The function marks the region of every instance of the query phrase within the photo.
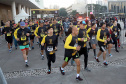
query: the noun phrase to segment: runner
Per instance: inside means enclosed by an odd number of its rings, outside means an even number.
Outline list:
[[[35,35],[34,34],[35,28],[32,22],[29,22],[29,24],[30,30],[32,34],[30,36],[30,45],[33,50],[34,48],[33,44]]]
[[[85,27],[86,26],[86,22],[85,21],[81,21],[80,24],[79,32],[78,37],[78,45],[82,46],[81,47],[81,48],[78,53],[79,53],[79,56],[84,55],[84,68],[85,70],[90,72],[92,70],[88,69],[87,64],[88,66],[88,56],[87,43],[86,45],[87,42],[90,38],[86,32],[87,31]]]
[[[6,21],[5,26],[2,32],[5,34],[5,38],[7,42],[9,51],[11,54],[12,50],[12,46],[13,38],[12,33],[13,31],[11,27],[10,26],[9,22],[7,22]]]
[[[80,81],[84,80],[79,76],[80,70],[80,62],[78,52],[79,51],[81,47],[79,46],[78,45],[78,37],[77,39],[78,32],[78,28],[74,26],[72,29],[72,34],[70,34],[67,38],[65,42],[64,49],[65,47],[65,53],[64,64],[63,62],[62,67],[60,67],[61,74],[64,75],[65,75],[64,68],[67,64],[68,65],[69,60],[72,58],[73,58],[77,65],[77,75],[76,79]]]
[[[28,56],[29,44],[28,37],[29,37],[31,32],[30,31],[29,29],[25,27],[25,22],[21,22],[20,24],[20,28],[16,29],[14,33],[14,36],[15,38],[18,42],[18,44],[22,52],[25,62],[25,66],[28,67],[29,67],[28,62]]]
[[[91,21],[89,19],[87,22],[87,25],[85,26],[87,30],[90,28],[91,28]],[[92,50],[91,42],[89,40],[89,45],[90,47],[88,49],[88,53],[91,48]]]
[[[13,37],[14,41],[15,49],[17,49],[17,45],[18,45],[17,41],[14,36],[14,33],[17,28],[17,25],[15,23],[13,26]]]
[[[107,35],[109,37],[110,36],[109,33],[108,29],[106,29],[106,25],[103,21],[103,23],[101,23],[101,29],[98,30],[97,35],[98,44],[100,49],[98,55],[97,53],[96,61],[99,62],[100,62],[98,58],[99,58],[99,57],[103,52],[103,57],[104,63],[103,63],[106,67],[108,64],[106,61],[106,48],[105,50],[107,42],[108,41],[110,41],[110,38],[107,39]]]
[[[118,32],[120,31],[117,27],[117,21],[114,21],[113,25],[111,27],[113,32],[112,35],[113,42],[115,45],[115,51],[118,52],[119,52],[117,48],[117,42]]]
[[[34,24],[35,30],[38,26],[37,20],[34,20]],[[37,44],[39,44],[39,42],[38,38],[36,38]]]
[[[54,31],[53,32],[57,36],[57,39],[59,37],[59,33],[60,33],[60,24],[57,23],[56,19],[53,20],[53,23],[52,26],[54,29],[53,29]],[[58,45],[58,42],[57,45]],[[57,48],[57,47],[56,48]],[[57,50],[57,49],[56,50]]]
[[[50,26],[48,20],[45,20],[45,22],[44,26],[46,29],[47,31]]]
[[[54,28],[50,27],[48,29],[48,35],[44,36],[43,41],[42,39],[41,46],[42,44],[43,48],[45,43],[46,47],[45,49],[48,63],[48,72],[46,73],[50,74],[51,72],[51,62],[53,62],[54,63],[56,59],[55,52],[57,44],[57,36],[53,34],[53,29]]]
[[[96,40],[96,36],[98,29],[97,31],[96,24],[94,23],[92,23],[91,28],[88,29],[87,32],[88,33],[90,38],[90,42],[92,45],[93,50],[94,54],[94,57],[96,57],[96,47],[97,41]]]
[[[41,43],[42,40],[45,35],[46,34],[47,34],[46,28],[44,26],[44,22],[45,21],[41,20],[39,22],[39,27],[36,28],[34,33],[37,38],[39,39],[39,43]],[[39,45],[41,46],[41,54],[40,52],[41,55],[43,61],[44,59],[44,46]]]

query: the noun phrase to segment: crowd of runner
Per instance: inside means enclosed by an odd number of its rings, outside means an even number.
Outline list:
[[[99,57],[103,52],[103,63],[106,67],[108,64],[106,60],[106,49],[108,49],[109,56],[112,57],[111,50],[111,49],[114,43],[115,47],[115,51],[119,53],[118,47],[120,47],[120,43],[119,41],[121,28],[119,23],[117,19],[108,19],[104,20],[100,19],[100,20],[92,18],[80,21],[79,20],[78,22],[76,18],[66,18],[60,17],[56,18],[50,18],[29,20],[27,19],[23,21],[21,19],[16,25],[14,21],[15,20],[9,21],[8,20],[5,24],[3,23],[2,35],[3,34],[5,34],[5,39],[7,43],[8,49],[11,54],[12,50],[12,46],[14,42],[15,49],[18,49],[18,45],[21,51],[25,62],[25,66],[29,68],[28,59],[28,54],[29,50],[34,49],[34,45],[36,41],[41,50],[40,55],[41,55],[41,59],[44,60],[45,59],[44,52],[45,51],[47,59],[48,72],[46,73],[50,74],[51,72],[51,62],[55,64],[56,58],[56,53],[58,49],[57,46],[61,46],[59,45],[58,44],[58,39],[64,38],[63,42],[64,42],[65,53],[64,56],[64,63],[61,65],[60,70],[62,75],[65,75],[64,67],[67,66],[68,63],[71,59],[71,64],[72,66],[75,62],[76,63],[77,69],[77,74],[76,79],[82,81],[83,79],[79,76],[80,70],[80,61],[81,55],[84,55],[84,69],[89,72],[91,71],[88,67],[88,53],[93,51],[94,58],[95,58],[97,62],[101,62],[99,61]],[[99,48],[99,52],[96,52],[96,47],[98,43]]]

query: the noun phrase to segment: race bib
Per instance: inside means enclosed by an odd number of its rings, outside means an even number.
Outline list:
[[[53,46],[47,46],[47,51],[50,51],[48,52],[53,51]]]
[[[41,32],[40,36],[43,37],[46,35],[42,33]]]
[[[92,39],[95,39],[95,36],[92,36]]]
[[[74,47],[77,47],[78,45],[79,44],[75,43]]]
[[[21,36],[21,41],[25,41],[26,40],[26,36]]]
[[[7,36],[11,36],[11,33],[7,33]]]

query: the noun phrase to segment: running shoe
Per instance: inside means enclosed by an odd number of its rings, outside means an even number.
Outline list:
[[[102,63],[106,66],[109,64],[106,62]]]
[[[42,59],[43,61],[44,59],[44,55],[41,55]],[[40,54],[41,54],[41,53],[40,52]]]
[[[63,69],[62,71],[60,66],[60,68],[61,74],[64,75],[65,75],[65,73]]]
[[[9,53],[13,52],[11,51],[13,50],[9,49]]]
[[[100,62],[99,59],[97,59],[95,58],[97,62]]]
[[[47,74],[50,74],[51,72],[51,70],[48,70]]]
[[[34,47],[31,48],[34,49]]]
[[[30,50],[31,50],[30,46],[29,49]]]
[[[29,67],[28,63],[26,63],[25,66],[28,67]]]
[[[91,71],[87,66],[84,70],[88,72],[92,72]]]
[[[83,79],[79,76],[75,78],[77,79],[75,80],[83,81]]]
[[[110,55],[109,53],[109,57],[112,57],[111,53]]]
[[[115,51],[119,53],[120,52],[116,49]]]

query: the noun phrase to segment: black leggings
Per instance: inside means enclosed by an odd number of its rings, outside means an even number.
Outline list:
[[[55,63],[56,58],[55,55],[55,54],[51,55],[47,55],[47,62],[48,60],[47,66],[48,64],[48,69],[51,70],[51,62],[54,63]]]
[[[87,47],[83,47],[83,49],[82,47],[78,53],[79,53],[79,55],[80,57],[83,53],[84,55],[84,65],[86,66],[84,66],[86,69],[88,62],[88,56]]]
[[[115,49],[117,49],[117,38],[112,38],[115,45]]]

